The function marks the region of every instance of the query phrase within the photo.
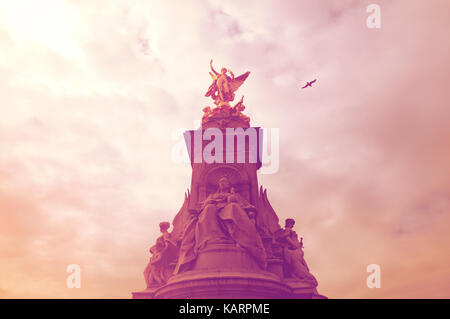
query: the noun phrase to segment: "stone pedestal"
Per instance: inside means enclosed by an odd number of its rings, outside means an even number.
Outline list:
[[[327,299],[326,297],[317,293],[316,287],[310,285],[299,281],[282,280],[275,275],[269,272],[246,272],[200,271],[187,271],[170,279],[168,283],[158,288],[149,288],[143,291],[132,293],[133,299]]]
[[[242,98],[233,108],[228,104],[235,96],[221,92],[229,96],[215,108],[205,107],[201,128],[184,132],[184,136],[192,168],[191,186],[187,193],[182,206],[172,222],[172,232],[168,232],[167,222],[160,224],[161,234],[151,250],[152,256],[146,270],[146,284],[152,286],[141,292],[133,292],[133,298],[146,298],[153,299],[166,298],[195,299],[199,298],[232,299],[321,298],[316,289],[317,281],[302,281],[309,271],[303,256],[302,246],[291,226],[282,230],[277,214],[269,202],[266,190],[258,185],[257,171],[262,166],[262,128],[250,126],[250,119],[241,112],[245,109]],[[220,82],[231,81],[236,90],[248,76],[247,72],[244,77],[226,78],[222,74]],[[218,99],[215,94],[217,87],[214,82],[208,90],[208,94]],[[296,279],[290,278],[293,268]]]
[[[314,295],[317,295],[317,291],[315,286],[312,286],[308,283],[303,282],[296,280],[290,280],[289,279],[285,280],[285,282],[289,287],[291,290],[291,295],[288,297],[291,299],[312,299]]]
[[[213,271],[230,272],[237,271],[256,272],[260,272],[261,270],[255,260],[242,248],[236,246],[233,242],[232,244],[221,244],[209,245],[200,251],[192,267],[192,271]]]
[[[242,248],[238,247],[234,244],[215,244],[202,249],[191,269],[180,274],[171,277],[166,284],[159,287],[148,288],[142,292],[133,292],[133,298],[138,299],[281,299],[290,299],[319,297],[315,288],[309,284],[300,282],[296,280],[282,280],[282,261],[277,259],[269,260],[267,270],[262,270],[251,256]]]
[[[148,288],[142,291],[134,292],[132,292],[132,298],[135,299],[155,299],[155,292],[159,287],[155,287],[151,288]]]
[[[174,298],[179,299],[269,299],[286,298],[290,295],[291,289],[274,275],[267,272],[248,272],[238,271],[234,272],[222,271],[188,271],[182,274],[172,277],[169,282],[154,293],[154,298],[159,298],[170,299]]]

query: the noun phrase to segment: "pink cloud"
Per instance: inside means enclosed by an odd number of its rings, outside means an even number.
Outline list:
[[[111,1],[80,4],[62,0],[54,9],[72,24],[63,24],[59,33],[26,33],[26,20],[7,6],[0,6],[0,21],[23,21],[17,24],[0,23],[0,213],[0,297],[130,298],[130,291],[144,287],[142,272],[148,257],[147,250],[158,234],[158,222],[172,219],[181,205],[190,177],[190,166],[171,162],[172,130],[181,127],[192,128],[208,101],[202,96],[209,84],[208,63],[212,57],[217,65],[231,67],[236,74],[250,70],[252,74],[238,93],[245,95],[247,111],[255,126],[280,127],[280,171],[274,175],[260,175],[260,183],[267,187],[270,199],[280,218],[295,217],[298,231],[305,239],[305,255],[323,293],[329,297],[356,298],[450,297],[448,261],[449,184],[448,177],[450,131],[447,84],[449,80],[448,2],[437,1],[379,1],[382,11],[382,29],[372,31],[365,26],[367,1],[339,1],[246,2],[198,2],[193,5]],[[66,289],[66,265],[73,263],[82,265],[82,289]],[[382,288],[373,290],[365,286],[367,264],[378,263],[382,268]],[[316,88],[300,91],[299,85],[318,77]]]

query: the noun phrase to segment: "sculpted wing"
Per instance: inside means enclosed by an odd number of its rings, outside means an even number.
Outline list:
[[[209,86],[208,90],[205,95],[207,97],[212,96],[217,89],[216,81],[215,81]]]
[[[263,230],[269,236],[274,234],[281,229],[279,223],[279,219],[277,215],[271,205],[268,199],[267,194],[267,190],[260,187],[259,194],[259,198],[257,208],[258,208],[257,221],[259,228]]]
[[[189,189],[186,194],[185,192],[185,197],[184,202],[182,206],[177,214],[172,221],[173,229],[171,233],[172,237],[176,243],[181,237],[189,220],[190,220],[190,214],[188,210],[190,198],[190,194]]]
[[[213,81],[211,85],[209,87],[205,95],[207,97],[212,96],[210,97],[214,98],[214,94],[217,90],[217,76],[213,73],[210,72],[209,74],[210,74]],[[214,69],[213,70],[215,73]]]
[[[237,77],[236,77],[230,81],[229,86],[231,93],[234,93],[244,82],[247,78],[249,76],[250,72],[247,72],[243,74]]]

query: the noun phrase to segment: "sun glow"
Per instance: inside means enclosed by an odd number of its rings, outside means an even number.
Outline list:
[[[79,25],[79,12],[76,6],[60,0],[41,0],[37,1],[17,0],[2,0],[0,3],[0,24],[6,28],[13,40],[21,45],[28,44],[40,44],[51,48],[61,54],[68,56],[73,56],[77,55],[79,50],[75,41],[75,33]]]

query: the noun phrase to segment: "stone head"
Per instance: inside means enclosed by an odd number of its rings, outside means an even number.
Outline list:
[[[295,224],[295,220],[291,218],[289,218],[285,220],[285,228],[291,229],[293,228]]]
[[[228,190],[230,187],[230,183],[227,177],[225,176],[221,178],[220,178],[218,182],[219,190]]]
[[[160,230],[162,233],[167,232],[167,231],[170,227],[170,223],[168,222],[162,222],[159,224]]]

